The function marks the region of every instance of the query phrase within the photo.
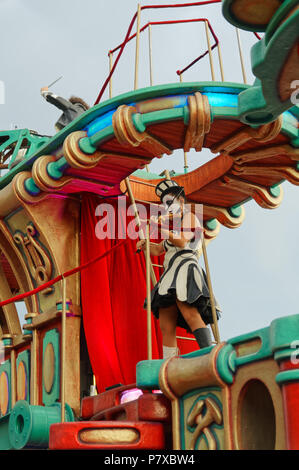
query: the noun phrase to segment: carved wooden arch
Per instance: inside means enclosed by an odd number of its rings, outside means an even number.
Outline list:
[[[3,221],[0,221],[0,249],[4,254],[10,266],[18,284],[20,292],[28,292],[34,288],[31,278],[26,265],[17,247],[16,246],[12,236],[5,225]],[[0,314],[4,325],[0,326],[0,331],[1,337],[4,332],[3,330],[9,334],[14,335],[22,334],[22,331],[18,316],[17,310],[13,302],[2,307]],[[0,302],[14,296],[11,290],[2,267],[0,265],[0,276],[1,280],[0,285]],[[26,307],[28,312],[32,312],[36,311],[37,303],[35,296],[24,299]]]

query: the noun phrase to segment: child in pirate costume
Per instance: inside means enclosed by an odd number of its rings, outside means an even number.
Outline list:
[[[180,221],[179,230],[169,230],[162,227],[161,234],[164,239],[159,245],[150,244],[151,255],[158,256],[165,252],[164,263],[164,271],[159,281],[153,289],[151,295],[151,306],[154,316],[159,319],[163,340],[163,359],[177,355],[176,327],[180,326],[192,332],[200,348],[211,346],[211,335],[207,325],[213,323],[209,291],[205,272],[199,265],[197,252],[200,247],[202,231],[199,220],[196,215],[186,210],[184,188],[178,185],[175,181],[166,179],[158,184],[155,190],[167,212]],[[145,240],[140,240],[137,244],[137,249],[145,250]],[[217,318],[219,316],[220,309],[215,299]]]

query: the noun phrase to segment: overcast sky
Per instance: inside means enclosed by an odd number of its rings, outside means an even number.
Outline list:
[[[40,89],[62,75],[64,77],[51,90],[67,98],[72,94],[80,96],[92,105],[108,73],[108,51],[122,42],[139,2],[135,0],[0,0],[1,25],[0,34],[0,76],[5,88],[5,103],[0,106],[0,128],[4,130],[16,127],[33,129],[42,134],[54,135],[54,124],[60,112],[41,98]],[[264,210],[253,201],[245,205],[246,218],[241,227],[233,230],[221,226],[220,235],[207,247],[214,292],[222,308],[222,317],[219,324],[220,335],[223,340],[269,325],[274,318],[298,313],[298,195],[299,189],[288,183],[283,183],[284,199],[278,210]],[[175,71],[181,69],[206,49],[206,42],[203,24],[193,23],[188,25],[154,26],[152,30],[153,42],[153,73],[154,85],[179,81]],[[222,19],[220,3],[209,6],[161,10],[147,10],[142,13],[141,25],[151,21],[208,17],[222,47],[225,81],[242,82],[235,29]],[[132,41],[121,59],[113,80],[113,96],[133,90],[135,45]],[[183,151],[177,151],[173,155],[151,163],[150,170],[158,173],[165,169],[183,172]],[[143,33],[140,54],[140,68],[139,87],[149,86],[149,70],[147,33]],[[208,56],[185,74],[184,81],[211,81]],[[254,83],[250,68],[250,48],[257,41],[252,33],[241,31],[241,35],[248,83]],[[190,171],[212,157],[208,150],[201,153],[191,152],[188,158]],[[216,50],[213,56],[215,61],[216,79],[220,80]],[[163,4],[158,0],[151,0],[149,4]],[[166,4],[176,4],[174,0],[167,0]],[[102,100],[108,99],[108,90]]]

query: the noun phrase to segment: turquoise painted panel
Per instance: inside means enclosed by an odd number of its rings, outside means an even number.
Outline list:
[[[54,365],[54,373],[53,384],[50,391],[48,393],[44,386],[44,380],[42,387],[42,398],[44,405],[49,406],[53,405],[60,397],[60,337],[59,333],[57,329],[52,329],[47,332],[43,340],[43,362],[46,348],[48,344],[52,344],[54,351],[55,358]]]
[[[3,450],[8,450],[12,449],[12,446],[10,442],[9,437],[8,429],[10,413],[9,413],[4,416],[0,418],[0,451]]]
[[[5,360],[0,366],[0,377],[3,372],[6,376],[8,385],[8,395],[9,397],[7,411],[5,414],[9,413],[11,409],[11,364],[10,360]]]
[[[200,401],[204,401],[208,398],[214,402],[219,409],[222,416],[223,410],[222,402],[219,397],[221,396],[221,388],[217,387],[207,387],[199,389],[193,390],[185,394],[179,399],[180,419],[180,431],[181,449],[185,451],[188,447],[186,441],[186,431],[192,435],[196,432],[196,424],[193,426],[188,425],[187,420],[196,404]],[[223,417],[220,424],[214,422],[209,425],[209,430],[212,436],[215,441],[217,450],[223,450],[218,434],[219,432],[223,434]],[[208,443],[204,432],[201,432],[196,440],[195,447],[195,451],[201,445],[201,441],[203,440],[207,449],[208,449]],[[206,410],[204,405],[203,412],[205,415]],[[194,399],[190,407],[190,402],[193,397]]]
[[[30,403],[30,352],[29,350],[25,350],[18,354],[16,361],[16,371],[18,371],[18,369],[20,362],[23,362],[26,376],[26,389],[25,400]]]
[[[159,377],[160,369],[164,360],[162,359],[158,360],[147,360],[138,362],[136,368],[136,381],[137,387],[141,388],[150,389],[159,389]],[[212,350],[213,346],[199,350],[180,356],[181,359],[186,359],[195,357],[199,357],[207,354]]]

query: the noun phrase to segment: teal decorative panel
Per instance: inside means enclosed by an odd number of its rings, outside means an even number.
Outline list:
[[[18,354],[16,361],[17,385],[17,400],[23,400],[30,401],[30,350],[26,350]]]
[[[0,365],[0,416],[4,416],[11,411],[11,364],[9,359]]]
[[[180,419],[180,437],[182,450],[223,450],[225,445],[224,440],[223,412],[222,401],[222,393],[220,387],[209,387],[191,391],[187,393],[179,399]]]
[[[60,348],[59,344],[60,340],[59,333],[57,329],[52,329],[47,332],[44,338],[43,343],[43,351],[42,374],[42,397],[44,405],[49,406],[55,403],[59,399],[60,393]]]

